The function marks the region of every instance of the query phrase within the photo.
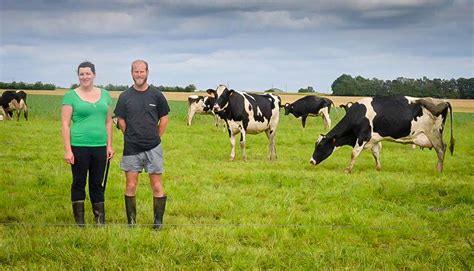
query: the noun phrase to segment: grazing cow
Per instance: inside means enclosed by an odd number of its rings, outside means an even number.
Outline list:
[[[13,111],[15,111],[17,116],[17,121],[18,121],[22,110],[23,114],[26,120],[28,120],[28,108],[26,102],[26,93],[20,90],[18,91],[5,91],[0,98],[0,106],[1,106],[6,119],[10,120],[13,116]]]
[[[279,119],[279,111],[281,100],[279,96],[271,94],[252,94],[229,89],[224,85],[219,85],[216,90],[208,90],[208,93],[215,95],[216,99],[213,110],[219,113],[221,117],[225,120],[229,135],[232,149],[231,150],[230,159],[235,160],[235,135],[241,132],[240,143],[243,160],[247,159],[245,142],[247,134],[257,134],[264,131],[269,141],[269,153],[268,157],[271,161],[277,159],[275,143],[275,137]]]
[[[335,127],[326,135],[321,135],[315,145],[315,149],[310,162],[316,166],[330,156],[335,149],[341,146],[348,145],[353,147],[351,161],[346,171],[351,172],[356,159],[363,149],[371,149],[376,163],[376,169],[381,170],[380,158],[381,141],[387,140],[405,144],[411,143],[423,147],[434,148],[438,157],[437,170],[442,173],[446,145],[443,141],[443,133],[448,111],[449,110],[451,118],[451,128],[450,151],[453,155],[454,143],[452,123],[452,108],[450,103],[439,99],[427,98],[416,98],[404,96],[396,97],[383,97],[365,98],[353,104],[349,109],[347,113]]]
[[[297,118],[301,118],[303,129],[305,126],[307,116],[316,116],[320,115],[323,120],[325,128],[328,129],[331,127],[331,120],[329,116],[331,105],[334,105],[332,101],[329,99],[312,95],[308,95],[299,99],[293,103],[287,103],[284,105],[285,111],[285,115],[289,115],[291,113]]]
[[[212,110],[215,102],[215,98],[214,97],[197,95],[192,95],[188,97],[188,114],[187,125],[191,127],[193,117],[196,113],[201,114],[211,114],[214,116],[215,120],[215,125],[217,128],[219,119],[218,115],[215,114],[213,110]]]

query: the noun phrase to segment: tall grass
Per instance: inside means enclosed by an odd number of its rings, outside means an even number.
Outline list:
[[[308,162],[318,135],[325,132],[320,118],[310,118],[304,130],[300,121],[291,116],[282,116],[277,134],[278,161],[267,161],[267,140],[264,134],[247,137],[248,161],[243,163],[239,149],[236,161],[229,162],[230,145],[226,132],[214,127],[212,117],[196,116],[192,127],[185,126],[186,102],[171,102],[171,120],[163,141],[165,153],[165,190],[169,199],[165,216],[165,227],[160,231],[153,231],[149,225],[152,221],[152,196],[146,175],[142,173],[137,195],[138,221],[142,225],[133,229],[127,227],[123,201],[124,177],[119,167],[123,140],[118,130],[114,136],[115,157],[111,164],[106,194],[106,227],[81,229],[74,226],[69,198],[71,179],[70,168],[64,163],[59,118],[61,97],[30,95],[30,120],[0,122],[0,262],[0,269],[261,269],[313,270],[318,269],[468,269],[474,266],[473,180],[474,144],[472,137],[474,114],[456,113],[454,119],[456,146],[454,156],[446,155],[444,173],[436,173],[436,153],[432,150],[414,150],[404,145],[384,143],[382,154],[382,172],[376,172],[372,156],[368,150],[360,156],[351,175],[343,173],[350,159],[350,147],[341,148],[319,166],[311,166]],[[334,124],[342,117],[343,111],[330,113]],[[86,220],[90,223],[93,217],[88,200]]]

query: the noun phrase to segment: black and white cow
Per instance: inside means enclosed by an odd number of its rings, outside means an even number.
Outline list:
[[[196,113],[199,114],[210,114],[214,116],[215,120],[215,126],[218,126],[219,119],[218,115],[214,113],[213,108],[215,101],[215,97],[207,96],[196,95],[192,95],[188,97],[188,114],[187,125],[191,127],[193,117]]]
[[[5,119],[9,120],[13,118],[13,112],[16,112],[18,122],[22,110],[24,116],[27,121],[28,119],[28,108],[26,102],[26,98],[27,94],[21,90],[17,91],[4,91],[0,99],[0,104],[3,112],[1,113],[5,115]]]
[[[235,160],[235,135],[241,133],[240,143],[243,160],[247,160],[245,143],[247,134],[256,134],[264,132],[269,140],[269,153],[268,157],[271,161],[277,159],[275,140],[276,131],[279,120],[279,109],[281,104],[281,100],[279,96],[271,94],[254,94],[236,91],[228,88],[224,85],[219,85],[216,90],[208,90],[208,93],[215,95],[216,101],[213,110],[219,113],[221,117],[225,120],[229,135],[232,149],[231,150],[230,159]]]
[[[452,123],[452,109],[450,103],[443,100],[430,98],[416,98],[405,96],[397,97],[384,97],[364,98],[355,103],[349,108],[347,113],[341,120],[328,134],[320,136],[315,145],[315,149],[310,162],[314,165],[319,164],[331,155],[334,150],[341,146],[348,145],[353,147],[351,161],[346,171],[351,173],[356,159],[363,149],[371,149],[376,163],[376,169],[381,170],[380,156],[381,141],[386,140],[406,144],[415,144],[421,147],[434,148],[438,156],[437,169],[440,173],[443,168],[443,163],[447,145],[443,141],[443,133],[448,111],[449,110],[451,118],[451,128],[450,151],[453,155],[454,143]]]
[[[330,111],[331,105],[334,105],[330,99],[313,95],[309,95],[303,97],[292,103],[287,103],[284,105],[285,111],[285,115],[289,115],[291,113],[297,118],[301,118],[303,129],[306,123],[306,118],[309,116],[318,116],[318,115],[322,117],[325,128],[328,129],[331,127],[331,120],[329,115]]]

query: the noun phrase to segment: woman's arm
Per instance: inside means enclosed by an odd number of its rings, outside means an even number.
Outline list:
[[[64,153],[65,151],[64,158],[67,164],[74,164],[74,155],[73,155],[71,146],[70,129],[72,114],[73,111],[72,106],[68,105],[63,105],[61,111],[62,134],[62,135],[64,147]]]
[[[113,157],[114,153],[112,145],[113,133],[113,129],[112,112],[112,108],[109,108],[106,119],[107,140],[107,159],[111,159]]]

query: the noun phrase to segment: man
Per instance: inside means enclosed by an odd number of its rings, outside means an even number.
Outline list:
[[[163,216],[166,204],[166,197],[163,190],[162,180],[163,166],[163,152],[161,139],[166,129],[168,122],[168,114],[170,110],[165,97],[158,89],[148,84],[147,79],[149,73],[147,61],[141,60],[135,60],[131,66],[131,73],[134,83],[131,87],[120,95],[114,112],[118,119],[118,125],[124,135],[124,144],[123,157],[120,165],[121,169],[125,171],[126,178],[125,199],[125,204],[128,223],[132,227],[136,222],[136,204],[135,197],[139,174],[143,169],[148,173],[151,187],[153,191],[153,199],[154,219],[153,228],[159,229],[163,223]]]

